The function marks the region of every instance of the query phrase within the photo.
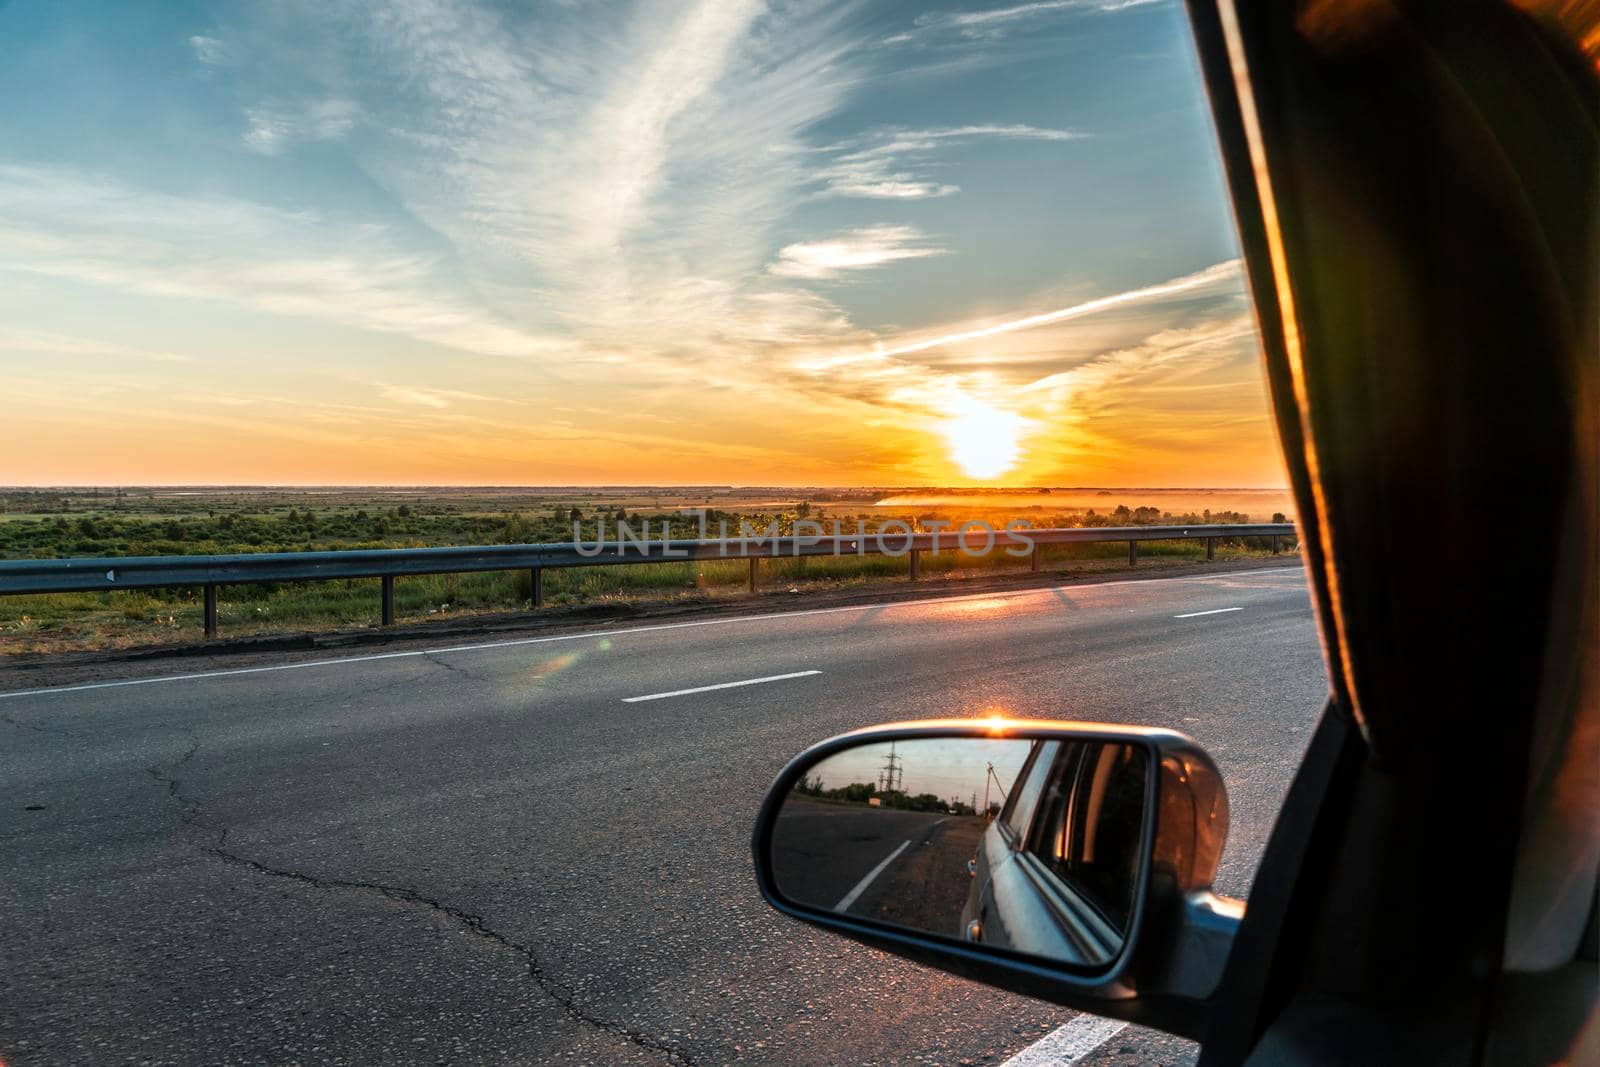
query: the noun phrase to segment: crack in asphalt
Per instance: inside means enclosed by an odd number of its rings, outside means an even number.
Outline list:
[[[174,776],[176,771],[191,760],[198,750],[199,744],[197,737],[191,732],[189,736],[191,744],[187,751],[175,761],[164,767],[158,764],[146,768],[148,774],[159,783],[166,785],[167,795],[186,810],[183,820],[186,824],[199,816],[199,805],[183,797],[179,791],[179,780]]]
[[[697,1067],[693,1059],[678,1048],[641,1031],[598,1017],[579,1004],[576,996],[547,973],[534,950],[491,927],[483,917],[406,887],[375,882],[327,878],[266,864],[224,848],[230,828],[221,828],[214,844],[199,847],[226,863],[267,876],[298,882],[322,890],[340,890],[378,894],[396,902],[430,909],[451,919],[472,934],[511,951],[521,957],[535,986],[561,1008],[564,1014],[576,1022],[621,1039],[647,1051],[657,1053],[681,1067]],[[203,808],[197,800],[183,793],[176,772],[195,756],[200,743],[191,733],[191,745],[184,754],[167,766],[157,765],[146,768],[152,778],[165,785],[168,797],[182,809],[181,821],[185,826],[203,823]]]
[[[408,888],[373,882],[324,878],[297,871],[274,867],[218,847],[209,847],[207,851],[225,861],[268,876],[291,880],[325,890],[349,890],[376,893],[395,901],[425,907],[446,915],[474,934],[518,954],[523,960],[534,983],[575,1021],[623,1039],[645,1050],[660,1053],[676,1064],[694,1067],[694,1060],[675,1047],[634,1029],[596,1016],[577,1003],[576,997],[547,973],[533,950],[490,926],[482,917]]]
[[[47,726],[43,724],[20,720],[9,714],[0,714],[0,720],[5,722],[19,729],[24,729],[55,736],[68,737],[76,736],[72,732],[60,727]]]
[[[472,672],[439,659],[435,653],[427,652],[423,652],[421,658],[432,664],[448,671],[460,674],[467,677],[472,677]]]

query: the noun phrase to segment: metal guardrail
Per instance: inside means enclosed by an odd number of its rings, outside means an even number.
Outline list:
[[[542,574],[545,569],[743,559],[749,562],[748,589],[756,591],[760,559],[869,555],[909,556],[909,578],[917,580],[923,553],[1010,549],[1017,558],[1029,557],[1032,570],[1040,570],[1040,546],[1057,544],[1127,542],[1130,566],[1137,563],[1139,541],[1205,540],[1210,561],[1218,538],[1266,537],[1276,555],[1282,538],[1295,536],[1294,524],[1256,524],[954,531],[911,533],[881,532],[836,536],[752,536],[714,540],[635,540],[489,546],[181,556],[0,560],[0,596],[171,587],[204,587],[205,633],[216,637],[218,586],[376,577],[381,581],[382,623],[394,624],[394,580],[399,577],[486,571],[531,570],[533,607],[543,606]]]

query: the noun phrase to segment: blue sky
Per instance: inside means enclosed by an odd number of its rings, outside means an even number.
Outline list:
[[[14,1],[0,7],[0,94],[25,104],[0,111],[0,374],[29,447],[0,482],[215,482],[919,484],[999,481],[1062,484],[1272,485],[1279,481],[1232,229],[1182,10],[1171,0],[1039,0],[1021,4],[699,2],[502,4],[459,2],[71,5]]]

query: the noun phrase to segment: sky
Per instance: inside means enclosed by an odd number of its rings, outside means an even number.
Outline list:
[[[955,798],[970,803],[976,796],[978,809],[982,809],[987,773],[992,766],[999,789],[991,791],[990,800],[1000,803],[1013,787],[1034,742],[1027,740],[998,740],[968,737],[947,739],[918,738],[893,744],[902,790],[912,795],[930,793],[945,799]],[[890,742],[847,749],[820,761],[806,776],[821,778],[825,788],[836,789],[855,783],[877,783],[892,751]]]
[[[1280,486],[1283,482],[1232,223],[1185,19],[1177,0],[1046,0],[927,4],[732,0],[520,3],[432,0],[123,4],[0,0],[0,166],[0,375],[8,441],[0,484],[853,485]]]

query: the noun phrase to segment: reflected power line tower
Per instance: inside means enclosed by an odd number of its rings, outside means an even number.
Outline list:
[[[880,770],[878,787],[880,792],[903,791],[903,759],[897,756],[894,743],[891,743],[891,751],[887,759],[887,763]]]

